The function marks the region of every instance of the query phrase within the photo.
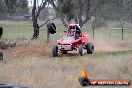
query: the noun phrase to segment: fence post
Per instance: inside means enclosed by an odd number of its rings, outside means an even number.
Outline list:
[[[111,30],[110,28],[109,34],[109,38],[111,41]]]
[[[49,43],[50,35],[50,33],[47,27],[47,43]]]
[[[124,29],[122,27],[122,41],[123,39],[124,36],[123,35]]]
[[[94,36],[95,28],[93,28],[93,39],[94,41]]]
[[[0,52],[0,61],[4,60],[3,59],[3,52]]]

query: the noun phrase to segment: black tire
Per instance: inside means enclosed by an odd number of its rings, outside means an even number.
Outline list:
[[[63,54],[67,54],[69,52],[64,50],[62,52]]]
[[[54,23],[48,23],[47,26],[48,31],[52,34],[56,33],[56,27]]]
[[[88,78],[83,78],[80,80],[80,84],[85,87],[86,86],[90,84]]]
[[[79,52],[80,56],[83,56],[84,52],[84,47],[85,46],[81,45],[79,47]]]
[[[3,32],[3,27],[0,27],[0,40],[2,38]]]
[[[53,46],[52,51],[53,57],[57,57],[58,55],[58,47],[57,46]]]
[[[3,52],[0,52],[0,60],[3,60]]]
[[[93,43],[89,42],[86,46],[87,52],[87,54],[92,54],[94,51],[94,47]]]

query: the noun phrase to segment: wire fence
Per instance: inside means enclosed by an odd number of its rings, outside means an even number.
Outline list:
[[[114,40],[115,39],[124,41],[122,40],[132,40],[132,30],[129,28],[110,28],[104,31],[105,30],[102,31],[103,30],[98,30],[94,28],[92,28],[92,35],[93,41],[95,38],[99,38],[98,37],[97,33],[98,35],[101,31],[103,33],[100,34],[105,35],[102,37],[108,38],[110,40]]]

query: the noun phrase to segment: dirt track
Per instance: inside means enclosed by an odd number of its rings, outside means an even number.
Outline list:
[[[24,46],[20,47],[22,46],[18,47],[14,47],[7,50],[4,50],[5,56],[8,57],[21,57],[34,56],[49,56],[50,52],[49,48],[51,47],[47,46],[47,47],[44,45],[31,45],[29,46]]]
[[[106,42],[102,41],[99,41],[94,43],[95,47],[95,52],[104,52],[117,51],[129,50],[130,49],[129,46],[131,47],[131,43],[123,42],[110,42],[104,41]]]
[[[3,50],[4,54],[7,58],[12,57],[20,57],[35,56],[40,57],[45,56],[50,57],[51,55],[51,51],[53,44],[48,43],[50,44],[44,43],[46,44],[30,44],[25,46],[23,45],[24,46],[13,47],[6,50]],[[127,47],[125,46],[129,46],[132,44],[129,45],[127,42],[127,45],[126,44],[126,42],[122,43],[121,41],[121,43],[117,42],[119,43],[114,42],[112,43],[108,42],[98,41],[99,42],[94,42],[95,49],[95,53],[98,52],[104,52],[119,51],[128,50],[132,48]],[[69,53],[74,53],[72,52],[71,52]]]

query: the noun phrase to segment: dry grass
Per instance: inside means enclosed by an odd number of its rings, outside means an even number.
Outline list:
[[[92,55],[80,57],[76,56],[71,58],[71,59],[74,58],[73,61],[68,58],[70,57],[56,58],[36,57],[15,58],[11,59],[7,59],[4,61],[0,63],[0,83],[10,83],[20,85],[25,85],[32,88],[55,88],[53,87],[60,88],[81,88],[81,87],[78,81],[78,78],[81,74],[81,68],[86,68],[84,69],[89,70],[91,80],[92,79],[132,79],[132,68],[131,70],[132,64],[132,59],[131,61],[132,56],[131,55],[126,53],[122,56],[119,55],[115,56],[111,54],[107,54],[103,56],[101,55],[96,56]]]
[[[8,63],[1,63],[1,67],[2,67],[0,70],[3,71],[0,75],[1,75],[0,83],[10,83],[24,85],[28,85],[29,87],[36,88],[45,88],[60,87],[60,88],[69,87],[67,86],[72,87],[72,86],[74,87],[76,86],[77,88],[77,85],[73,85],[73,84],[75,80],[77,84],[77,77],[78,72],[76,70],[76,65],[68,64],[67,62],[63,62],[59,60],[54,61],[44,58],[37,58],[33,57],[35,58],[26,58],[22,60],[14,60]],[[71,70],[75,68],[75,70]],[[6,69],[3,69],[4,68]],[[79,84],[78,85],[79,87]]]

